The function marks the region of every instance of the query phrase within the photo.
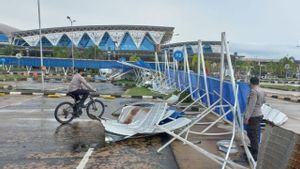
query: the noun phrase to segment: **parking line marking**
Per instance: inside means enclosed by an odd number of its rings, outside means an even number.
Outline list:
[[[0,113],[30,113],[39,112],[41,111],[40,107],[39,109],[34,108],[36,109],[0,109]],[[53,112],[56,110],[54,109],[43,109],[44,112]]]
[[[38,97],[36,98],[32,98],[26,99],[20,102],[10,104],[2,106],[0,108],[4,108],[10,106],[15,106],[20,105],[28,101],[33,100],[40,98],[42,97]]]
[[[32,95],[37,96],[43,96],[45,94],[43,93],[37,93],[33,92]]]
[[[57,122],[56,119],[52,118],[13,118],[19,120],[34,121],[46,121]],[[93,121],[90,119],[76,119],[76,121]]]
[[[10,95],[21,95],[21,92],[10,92]]]
[[[84,169],[84,168],[86,165],[89,159],[89,158],[94,150],[94,148],[89,148],[87,152],[85,154],[83,158],[80,162],[78,166],[77,165],[76,169]]]

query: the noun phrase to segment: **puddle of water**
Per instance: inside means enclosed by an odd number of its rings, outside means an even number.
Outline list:
[[[56,141],[70,147],[71,152],[84,152],[88,150],[88,148],[93,147],[101,147],[105,145],[105,142],[104,129],[100,123],[96,121],[92,121],[86,122],[80,121],[82,122],[75,122],[70,124],[62,125],[58,126],[55,131],[54,136]]]

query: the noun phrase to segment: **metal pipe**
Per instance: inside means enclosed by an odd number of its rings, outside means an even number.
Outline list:
[[[43,58],[42,43],[42,38],[41,23],[40,4],[40,0],[37,0],[38,10],[38,15],[39,29],[39,33],[40,49],[40,57],[41,69],[42,85],[42,91],[44,92],[45,87],[44,82],[44,76],[43,65],[44,67],[43,62]]]
[[[202,45],[202,41],[200,39],[199,41],[198,44],[199,42],[200,53],[202,65],[203,72],[204,78],[204,82],[206,94],[207,102],[208,106],[210,106],[210,100],[208,88],[207,79],[207,73],[205,63],[203,49]]]
[[[205,115],[209,113],[212,109],[216,107],[215,105],[218,103],[219,103],[220,99],[219,99],[209,107],[202,112],[201,114],[197,115],[197,117],[198,119],[193,122],[180,132],[178,135],[179,136],[186,132],[187,131],[194,125],[204,117],[205,117]],[[160,148],[156,151],[159,152],[162,150],[174,141],[175,141],[176,138],[173,138],[165,144]]]
[[[224,75],[224,41],[223,32],[221,35],[221,52],[220,67],[220,96],[221,100],[220,104],[223,104],[223,91]],[[224,114],[224,110],[222,108],[222,110]]]

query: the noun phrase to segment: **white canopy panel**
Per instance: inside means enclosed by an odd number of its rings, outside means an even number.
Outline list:
[[[53,46],[56,46],[63,35],[63,33],[51,33],[53,34],[48,34],[44,35],[46,39],[47,38]]]
[[[175,47],[173,48],[173,52],[178,51],[183,51],[183,46],[179,46],[181,47]]]
[[[117,44],[117,47],[119,47],[121,42],[122,42],[122,40],[126,32],[127,31],[120,30],[118,31],[110,31],[108,32],[113,41],[116,41],[117,42],[116,46]]]
[[[66,35],[70,38],[73,43],[73,44],[77,46],[81,39],[84,33],[83,31],[79,31],[75,32],[67,32]]]
[[[133,40],[137,48],[139,48],[145,36],[146,32],[147,31],[130,31],[129,33]]]
[[[31,46],[36,46],[39,41],[39,35],[36,35],[32,36],[28,36],[22,38]]]
[[[102,39],[105,33],[105,31],[87,31],[88,36],[90,37],[94,44],[98,46]]]
[[[210,45],[213,53],[221,53],[221,45]]]
[[[160,44],[161,41],[165,33],[165,32],[151,31],[149,31],[149,33],[152,38],[156,44]]]
[[[193,53],[198,53],[198,45],[192,45],[191,48],[192,46]]]

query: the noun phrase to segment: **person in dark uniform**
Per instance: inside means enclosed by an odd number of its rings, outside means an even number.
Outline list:
[[[250,140],[250,144],[251,146],[250,150],[253,157],[256,162],[257,160],[258,151],[259,145],[259,136],[260,124],[262,120],[263,116],[261,109],[262,106],[265,102],[265,95],[261,88],[259,86],[259,79],[256,77],[252,77],[250,80],[250,84],[251,90],[250,94],[248,98],[247,111],[244,118],[244,123],[248,126],[247,129],[247,134]]]

